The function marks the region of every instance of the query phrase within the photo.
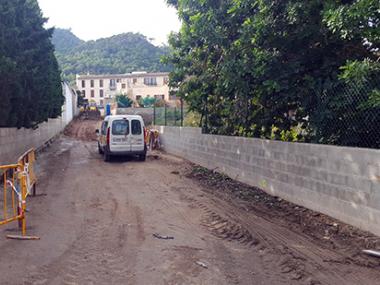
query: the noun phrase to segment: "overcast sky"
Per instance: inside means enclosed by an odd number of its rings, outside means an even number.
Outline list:
[[[139,32],[150,38],[155,38],[153,42],[157,45],[167,42],[167,37],[170,32],[179,30],[180,24],[175,9],[167,6],[165,0],[38,0],[39,3],[45,17],[49,18],[48,27],[71,28],[73,33],[83,40],[93,40],[118,34],[128,32]]]

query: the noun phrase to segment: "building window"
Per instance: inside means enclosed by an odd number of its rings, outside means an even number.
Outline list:
[[[94,80],[91,80],[90,83],[90,87],[93,88],[94,88]]]
[[[124,82],[122,85],[122,89],[126,89],[126,84]]]
[[[115,79],[110,79],[110,88],[111,90],[115,90],[116,88],[116,83]]]
[[[157,85],[157,81],[155,77],[150,77],[152,78],[144,78],[144,84],[149,86],[153,86]]]
[[[102,78],[99,82],[99,86],[102,87],[103,87],[104,84]]]
[[[102,99],[104,96],[104,92],[101,88],[101,90],[99,90],[99,95]]]
[[[86,95],[86,94],[85,90],[81,90],[83,91],[81,92],[83,97],[87,96]]]
[[[133,84],[136,84],[137,82],[137,78],[133,78]]]
[[[165,96],[163,95],[154,95],[154,98],[157,100],[164,100],[165,98]]]
[[[95,91],[93,90],[91,90],[91,98],[94,98],[95,96]]]
[[[82,80],[82,88],[85,88],[86,84],[85,85],[85,80]]]

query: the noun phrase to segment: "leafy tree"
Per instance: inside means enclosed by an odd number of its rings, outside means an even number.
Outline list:
[[[342,67],[349,61],[361,61],[373,55],[371,50],[363,43],[363,37],[353,37],[345,38],[331,30],[326,21],[327,11],[333,7],[343,5],[343,1],[330,0],[326,1],[318,0],[305,1],[297,0],[274,1],[264,0],[205,0],[199,1],[171,0],[167,2],[177,8],[183,24],[179,33],[170,35],[171,54],[165,59],[175,67],[170,77],[170,85],[188,102],[190,109],[201,114],[201,123],[209,132],[223,134],[240,135],[287,140],[319,141],[330,142],[334,134],[319,131],[325,127],[324,123],[332,114],[341,115],[345,108],[336,109],[333,98],[323,96],[341,85]],[[339,100],[346,100],[342,94]],[[343,142],[336,138],[333,142]],[[327,134],[330,138],[320,137]],[[327,109],[322,110],[321,105]],[[363,100],[368,100],[364,95]],[[352,143],[344,140],[348,144]]]
[[[151,107],[155,104],[156,100],[154,97],[144,97],[146,98],[141,98],[139,102],[138,102],[140,106],[147,108],[147,107]]]
[[[118,105],[118,107],[123,108],[127,108],[132,106],[133,102],[127,95],[119,94],[121,95],[116,95],[116,101]]]
[[[333,107],[329,106],[332,111],[325,123],[330,122],[330,128],[320,128],[319,133],[329,132],[328,135],[322,133],[321,138],[333,138],[339,143],[347,145],[359,145],[369,147],[373,146],[380,147],[380,135],[377,130],[377,125],[380,120],[380,31],[380,2],[376,0],[357,0],[355,1],[343,1],[331,2],[324,11],[324,21],[331,32],[338,35],[343,39],[356,40],[362,43],[361,48],[366,48],[366,55],[356,59],[350,57],[341,68],[340,78],[344,82],[339,86],[340,90],[339,94],[335,95],[332,101]],[[331,120],[343,122],[341,128],[337,128],[338,124],[332,125]],[[356,53],[357,49],[353,46],[347,47],[352,53]]]
[[[362,46],[366,48],[367,52],[366,57],[360,60],[353,60],[350,58],[342,68],[343,71],[342,78],[346,80],[362,80],[370,74],[378,72],[380,68],[379,60],[380,58],[380,2],[377,0],[358,0],[356,1],[333,2],[324,10],[324,21],[329,29],[334,33],[339,35],[343,39],[355,39],[362,42]],[[356,47],[351,47],[352,53],[357,52]]]
[[[324,12],[324,20],[328,28],[334,32],[339,34],[343,39],[347,39],[360,38],[366,45],[368,49],[374,52],[380,48],[380,2],[377,0],[359,0],[355,1],[331,1]],[[378,52],[376,56],[379,56]]]
[[[62,89],[58,64],[54,55],[54,49],[50,40],[53,30],[47,30],[42,27],[47,20],[43,17],[36,0],[5,0],[0,2],[0,92],[1,96],[0,105],[0,127],[31,127],[43,121],[60,115],[63,102]]]

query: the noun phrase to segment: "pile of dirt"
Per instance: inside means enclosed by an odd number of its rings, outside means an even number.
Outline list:
[[[380,238],[372,234],[341,222],[328,216],[305,208],[286,201],[278,197],[271,196],[259,188],[250,186],[246,184],[238,182],[220,173],[192,164],[186,169],[184,174],[188,177],[196,180],[200,183],[204,191],[211,193],[223,199],[234,203],[248,211],[254,212],[262,217],[275,223],[286,227],[305,236],[309,237],[322,246],[335,250],[343,251],[347,257],[345,262],[371,267],[375,267],[380,266],[380,259],[366,257],[362,252],[363,249],[371,249],[380,250]]]
[[[73,120],[65,129],[64,131],[64,135],[84,141],[96,141],[97,139],[96,129],[99,127],[100,123],[100,117],[99,117],[95,115],[93,119],[89,119],[89,117],[82,115]]]

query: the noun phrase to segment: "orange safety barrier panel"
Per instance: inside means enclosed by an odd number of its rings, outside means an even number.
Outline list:
[[[35,152],[32,148],[20,157],[17,164],[0,166],[0,226],[16,221],[18,221],[23,235],[26,235],[26,219],[25,215],[26,209],[26,197],[31,194],[35,195],[36,176],[34,172]]]
[[[35,149],[31,149],[26,152],[18,159],[18,163],[26,176],[27,196],[31,195],[35,196],[36,194],[36,183],[37,181],[34,170],[35,154]]]

